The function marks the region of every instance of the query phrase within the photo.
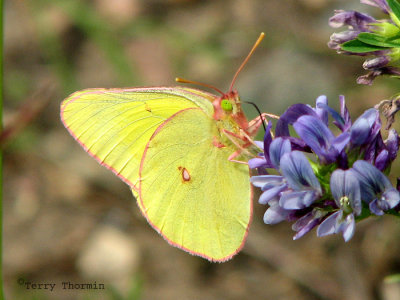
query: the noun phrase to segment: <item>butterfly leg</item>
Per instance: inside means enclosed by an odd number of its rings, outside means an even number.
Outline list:
[[[255,136],[259,128],[264,120],[267,120],[267,116],[268,117],[276,119],[279,119],[279,116],[273,114],[263,113],[259,116],[258,116],[252,120],[250,122],[249,120],[248,126],[246,130],[249,134],[251,136]]]
[[[229,161],[242,164],[246,164],[247,165],[248,163],[244,161],[235,160],[234,158],[241,154],[241,150],[238,150],[236,151],[229,156],[228,159]]]
[[[231,154],[228,158],[228,160],[234,162],[243,164],[247,164],[247,162],[237,160],[233,159],[238,156],[243,152],[250,156],[254,156],[246,149],[250,144],[251,146],[251,140],[247,135],[243,136],[237,134],[230,131],[224,129],[223,132],[228,139],[238,148],[238,150]],[[243,145],[241,145],[238,141],[239,140],[247,142]]]

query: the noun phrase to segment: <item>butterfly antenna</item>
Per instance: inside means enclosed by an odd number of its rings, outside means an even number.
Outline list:
[[[264,130],[266,133],[266,126],[264,118],[263,119],[262,114],[260,110],[256,104],[252,102],[244,101],[242,102],[245,103],[253,105],[259,114],[260,118],[261,118]]]
[[[225,95],[222,91],[215,87],[214,86],[199,82],[188,80],[178,77],[176,77],[175,80],[176,82],[183,83],[193,84],[203,86],[214,90],[221,94],[223,96]]]
[[[264,38],[266,33],[262,32],[255,43],[247,56],[238,69],[235,74],[231,83],[231,85],[229,91],[231,92],[233,89],[234,84],[238,75],[246,64],[256,49]]]

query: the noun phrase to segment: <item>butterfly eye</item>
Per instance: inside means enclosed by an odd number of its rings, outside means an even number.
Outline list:
[[[226,99],[223,99],[221,102],[221,106],[223,110],[228,111],[232,111],[233,109],[232,105],[230,101]]]

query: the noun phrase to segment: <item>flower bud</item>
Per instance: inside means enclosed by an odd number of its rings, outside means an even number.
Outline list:
[[[372,70],[381,68],[388,64],[390,61],[390,59],[386,56],[380,56],[366,60],[363,64],[363,68],[367,70]]]

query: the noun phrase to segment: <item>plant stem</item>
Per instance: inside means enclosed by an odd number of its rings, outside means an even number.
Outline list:
[[[3,284],[3,279],[2,258],[3,260],[2,254],[3,244],[2,246],[3,220],[3,208],[2,210],[3,204],[3,182],[2,178],[3,172],[3,155],[1,147],[0,150],[0,299],[4,299]],[[4,130],[3,129],[3,122],[2,118],[3,108],[2,110],[3,102],[3,44],[4,35],[3,22],[3,0],[0,0],[0,32],[1,36],[0,41],[0,131]]]

